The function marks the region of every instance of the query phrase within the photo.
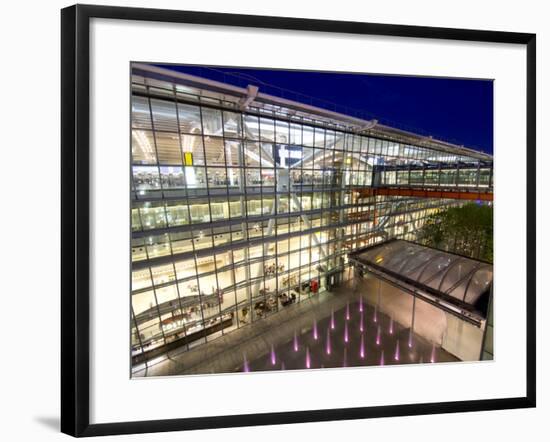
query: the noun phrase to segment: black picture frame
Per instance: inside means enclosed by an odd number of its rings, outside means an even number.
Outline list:
[[[445,413],[536,407],[536,203],[536,34],[444,28],[247,15],[86,5],[76,5],[61,10],[61,267],[61,431],[75,437],[277,424]],[[91,18],[98,18],[260,28],[401,37],[458,40],[472,42],[512,43],[526,46],[527,100],[526,104],[527,182],[527,263],[526,294],[527,298],[526,395],[522,397],[430,403],[237,415],[91,424],[89,419],[90,299],[89,285],[90,281],[90,229],[89,110],[90,22]]]

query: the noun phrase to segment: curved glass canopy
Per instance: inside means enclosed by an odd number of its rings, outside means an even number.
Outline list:
[[[493,279],[493,270],[492,265],[487,263],[402,240],[393,240],[364,249],[356,254],[355,258],[368,265],[372,265],[397,277],[429,288],[435,291],[452,297],[466,304],[474,306],[482,295],[487,292]]]

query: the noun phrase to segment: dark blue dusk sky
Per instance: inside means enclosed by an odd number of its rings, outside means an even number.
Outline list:
[[[360,74],[355,74],[220,67],[205,68],[190,66],[172,66],[164,67],[241,86],[251,83],[259,86],[261,91],[286,98],[308,102],[304,97],[294,96],[290,91],[335,104],[337,108],[328,103],[314,100],[311,104],[371,119],[375,118],[385,124],[458,144],[492,154],[493,150],[493,84],[491,80],[478,80]],[[266,86],[262,83],[284,89],[280,90]]]

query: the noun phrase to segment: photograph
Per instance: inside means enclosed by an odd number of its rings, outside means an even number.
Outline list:
[[[131,269],[129,366],[132,378],[224,374],[244,376],[269,371],[284,371],[345,369],[388,370],[387,366],[410,364],[493,364],[493,305],[499,301],[493,290],[494,83],[491,78],[459,78],[386,74],[382,72],[344,72],[131,61],[129,66],[130,178]]]

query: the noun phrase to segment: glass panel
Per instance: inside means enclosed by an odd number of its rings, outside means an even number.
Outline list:
[[[166,227],[165,213],[164,209],[164,205],[161,203],[147,203],[142,207],[140,209],[140,216],[142,221],[143,227],[146,230]]]
[[[175,226],[179,226],[189,224],[189,218],[188,209],[187,205],[179,202],[168,202],[166,206],[166,213],[168,224],[171,227]]]
[[[236,137],[240,138],[242,135],[242,129],[241,118],[240,114],[227,111],[223,111],[224,129],[224,135],[227,137]]]
[[[165,101],[166,100],[151,99],[151,105],[153,121],[155,131],[161,131],[178,132],[176,110],[175,102]]]
[[[148,99],[143,97],[132,96],[132,127],[142,129],[151,129],[151,119]]]
[[[184,176],[182,167],[163,166],[159,167],[161,180],[163,189],[170,189],[183,188],[185,183],[184,182]]]
[[[154,140],[153,133],[149,131],[139,130],[132,130],[132,164],[156,164],[155,142]]]
[[[222,115],[220,110],[202,107],[203,128],[204,134],[209,135],[223,135],[222,124]]]
[[[225,166],[224,143],[222,138],[215,137],[205,136],[204,141],[206,160],[206,164],[209,166]]]
[[[179,123],[180,127],[179,128],[182,133],[191,134],[196,134],[202,132],[201,126],[200,113],[200,108],[197,106],[190,105],[178,103],[178,111]]]
[[[175,165],[181,165],[182,161],[179,137],[177,133],[171,133],[155,132],[158,160],[160,164]]]
[[[478,299],[482,294],[488,290],[493,279],[493,273],[492,268],[488,267],[483,268],[478,270],[472,277],[465,296],[464,301],[469,304],[475,304]]]
[[[138,166],[133,166],[133,177],[134,185],[136,190],[143,190],[160,189],[160,180],[159,171],[157,167]]]
[[[476,265],[475,261],[463,259],[458,259],[452,266],[449,270],[441,283],[439,290],[445,292],[449,291],[451,289],[462,279],[470,272],[471,272]]]
[[[152,286],[151,274],[149,268],[145,268],[147,269],[132,271],[132,291],[134,291]]]

